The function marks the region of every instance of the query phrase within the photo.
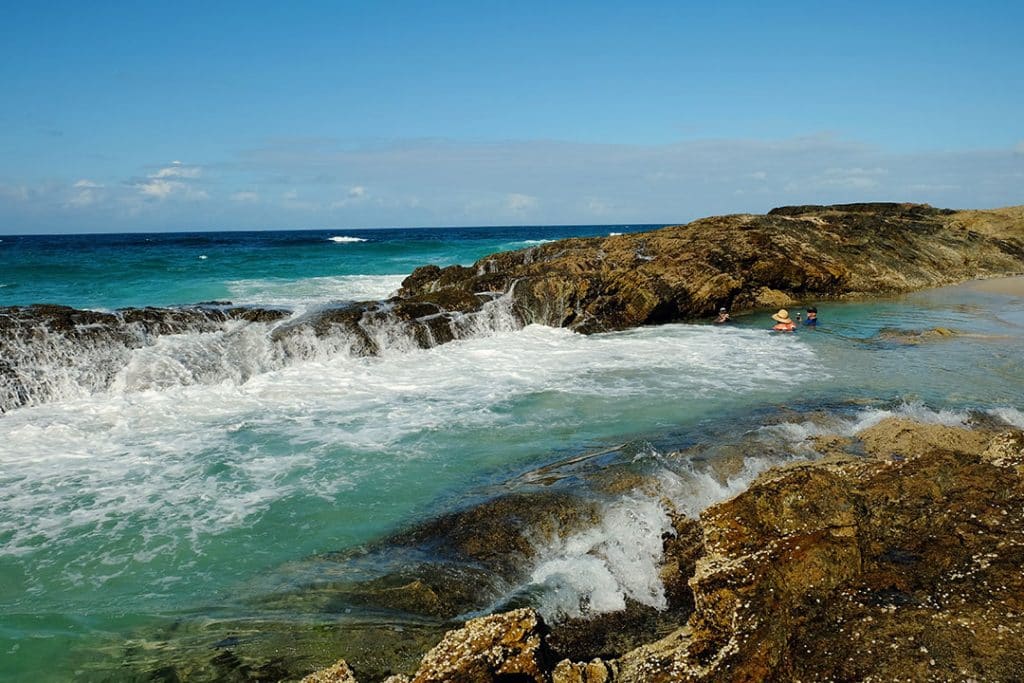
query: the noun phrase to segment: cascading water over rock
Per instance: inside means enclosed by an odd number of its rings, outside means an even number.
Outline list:
[[[109,390],[125,392],[192,384],[211,384],[224,381],[242,383],[254,376],[305,360],[321,360],[341,354],[363,356],[426,348],[453,340],[523,327],[522,318],[514,313],[509,297],[480,294],[476,309],[468,312],[447,310],[437,304],[402,301],[366,302],[296,313],[281,309],[237,307],[222,303],[176,308],[123,309],[110,313],[47,305],[0,308],[0,412]]]

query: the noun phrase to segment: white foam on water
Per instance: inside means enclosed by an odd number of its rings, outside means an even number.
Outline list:
[[[541,454],[549,447],[553,423],[576,433],[623,420],[622,430],[633,429],[635,417],[661,405],[667,420],[702,401],[798,383],[822,373],[810,349],[763,332],[676,325],[617,334],[584,336],[566,330],[536,326],[404,353],[392,351],[374,359],[337,355],[255,374],[242,384],[229,377],[212,384],[182,385],[180,375],[204,367],[204,345],[218,336],[179,335],[161,340],[162,347],[140,350],[117,379],[125,393],[113,392],[11,411],[0,419],[0,536],[7,534],[0,555],[59,555],[60,547],[75,547],[80,567],[112,554],[129,563],[133,557],[158,559],[184,544],[198,553],[219,534],[249,526],[273,505],[291,496],[310,495],[333,500],[379,477],[401,478],[405,461],[425,459],[442,467],[452,452],[464,453],[479,436],[515,428],[517,438],[534,439]],[[239,375],[260,370],[259,344],[249,351],[243,342],[230,360]],[[797,370],[777,371],[781,359],[795,357]]]
[[[608,236],[620,236],[624,233],[620,232],[610,232],[609,231]]]
[[[516,240],[507,242],[496,247],[494,251],[508,251],[521,249],[558,241],[554,239],[527,239],[525,240]],[[462,264],[466,266],[471,264]]]
[[[195,384],[211,384],[225,382],[240,384],[259,374],[284,367],[287,363],[287,347],[270,342],[267,326],[236,321],[226,325],[225,329],[214,332],[158,336],[152,345],[132,350],[125,365],[118,372],[109,388],[114,394]]]
[[[554,540],[540,549],[529,580],[530,587],[541,590],[539,609],[546,618],[555,619],[623,610],[628,598],[657,609],[664,609],[667,605],[663,584],[658,573],[658,563],[662,555],[663,535],[672,531],[670,518],[656,499],[627,496],[609,505],[604,512],[600,524],[590,529]]]
[[[384,300],[394,295],[407,275],[394,274],[390,275],[358,275],[330,276],[298,279],[268,278],[228,281],[227,286],[233,303],[247,305],[279,306],[294,309],[305,309],[318,305],[341,302]]]
[[[944,409],[935,410],[918,401],[903,403],[892,409],[868,409],[859,411],[848,417],[835,413],[822,420],[798,422],[788,422],[764,427],[760,430],[768,435],[774,435],[787,443],[791,447],[811,451],[808,441],[817,436],[833,435],[851,437],[890,418],[903,418],[926,424],[932,424],[956,427],[967,427],[970,420],[970,412]]]
[[[326,239],[330,241],[336,243],[354,243],[367,242],[367,239],[350,236],[332,236]]]
[[[990,410],[989,413],[1009,424],[1020,429],[1024,429],[1024,411],[1011,407],[1001,407]]]
[[[617,611],[625,608],[627,598],[658,610],[668,607],[660,574],[664,537],[675,533],[663,502],[667,498],[676,510],[693,518],[706,508],[742,492],[764,470],[796,456],[790,456],[747,458],[739,472],[730,477],[720,478],[712,471],[693,468],[678,472],[666,469],[659,474],[658,497],[644,496],[635,492],[622,497],[605,507],[599,523],[590,529],[563,537],[559,536],[540,544],[527,585],[519,587],[537,595],[538,609],[550,621]]]
[[[661,489],[678,511],[692,518],[697,518],[702,511],[711,506],[728,499],[744,491],[762,473],[774,466],[800,458],[800,453],[782,452],[758,457],[744,457],[742,467],[730,476],[720,476],[711,468],[701,468],[691,467],[681,472],[666,469],[660,474]]]

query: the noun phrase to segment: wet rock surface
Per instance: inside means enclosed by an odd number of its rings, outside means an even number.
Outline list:
[[[889,418],[851,437],[817,438],[828,455],[817,461],[796,463],[767,471],[742,493],[705,511],[699,520],[675,519],[675,535],[666,538],[663,574],[676,624],[660,624],[649,643],[622,653],[586,651],[601,640],[597,631],[579,639],[578,623],[544,624],[530,609],[469,621],[465,628],[449,632],[414,672],[399,680],[536,681],[625,681],[954,680],[1015,681],[1024,675],[1024,471],[1024,432],[991,423],[971,429]],[[644,611],[629,611],[594,621],[607,638],[644,626]]]
[[[276,323],[289,315],[288,311],[216,305],[175,308],[134,308],[108,312],[75,309],[64,306],[42,304],[29,306],[0,307],[0,402],[0,413],[22,406],[43,403],[55,398],[105,391],[128,363],[132,352],[155,344],[160,337],[190,333],[212,333],[235,329],[240,325]]]
[[[426,300],[415,296],[381,302],[352,303],[295,315],[289,310],[230,306],[221,302],[178,308],[134,308],[103,312],[47,304],[0,308],[0,413],[14,408],[110,390],[139,349],[154,348],[171,335],[211,335],[210,340],[196,341],[187,352],[167,347],[159,351],[177,372],[159,381],[171,384],[215,383],[226,379],[245,382],[251,374],[283,368],[295,360],[347,355],[372,356],[388,349],[428,348],[481,332],[520,326],[497,295],[480,295],[452,290]]]
[[[1019,432],[995,436],[942,426],[887,420],[863,434],[868,457],[838,456],[770,471],[738,497],[709,509],[701,518],[706,548],[692,582],[697,608],[685,627],[665,639],[632,652],[619,660],[622,681],[766,680],[1016,680],[1024,670],[1024,617],[1021,613],[1024,579],[1018,569],[1024,557],[1024,482],[1011,464],[1021,457]],[[885,437],[901,437],[888,446]]]

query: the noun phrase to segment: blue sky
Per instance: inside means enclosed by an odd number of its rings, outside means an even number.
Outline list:
[[[501,224],[682,222],[706,214],[766,210],[781,204],[877,200],[922,201],[944,206],[982,207],[1024,203],[1024,2],[542,3],[538,2],[64,3],[7,3],[0,26],[0,233]]]

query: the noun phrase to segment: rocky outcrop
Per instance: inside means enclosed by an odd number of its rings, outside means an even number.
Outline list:
[[[797,302],[896,293],[983,277],[1024,273],[1024,208],[958,212],[911,204],[851,204],[778,208],[765,215],[722,215],[650,232],[584,239],[569,239],[485,257],[472,266],[425,266],[411,273],[396,296],[385,301],[348,303],[294,316],[289,311],[235,307],[224,301],[189,307],[129,309],[106,313],[46,305],[0,308],[0,411],[110,389],[136,349],[155,346],[162,336],[189,333],[217,333],[223,336],[201,349],[169,358],[169,365],[181,367],[175,376],[159,382],[194,383],[246,380],[252,373],[281,368],[291,361],[337,355],[377,355],[385,349],[426,348],[489,331],[514,329],[530,323],[568,327],[586,334],[711,315],[722,305],[737,311],[762,307],[786,307]],[[251,369],[253,340],[234,345],[238,325],[254,325],[262,355]],[[915,343],[936,336],[927,332],[919,338],[902,337],[896,342]]]
[[[1024,672],[1024,475],[1024,432],[993,424],[968,429],[891,418],[869,428],[852,438],[824,438],[816,441],[831,454],[818,461],[796,463],[764,473],[746,492],[706,510],[698,522],[677,522],[677,537],[665,540],[667,580],[685,578],[694,606],[687,619],[666,636],[613,659],[559,660],[547,643],[557,639],[558,624],[547,628],[530,609],[469,621],[464,629],[450,632],[423,662],[410,681],[523,681],[647,683],[688,681],[895,680],[1020,680]]]
[[[321,670],[302,678],[301,683],[356,683],[356,679],[354,674],[348,665],[344,660],[340,660],[334,665],[326,669]]]
[[[378,302],[351,303],[296,316],[288,310],[235,307],[226,302],[174,308],[123,309],[108,313],[51,305],[0,308],[0,413],[14,408],[110,390],[137,350],[157,347],[167,335],[192,335],[196,342],[184,352],[171,348],[163,359],[174,371],[157,381],[161,384],[215,383],[227,380],[243,382],[254,374],[284,367],[293,361],[342,355],[376,355],[387,349],[405,350],[430,347],[486,331],[516,328],[520,325],[497,296],[449,291],[428,302],[415,297]],[[210,335],[209,339],[195,339],[199,335]]]
[[[131,351],[156,344],[157,338],[188,333],[209,334],[252,324],[270,325],[288,316],[288,311],[231,306],[219,304],[177,308],[132,308],[111,312],[81,310],[55,305],[38,305],[0,308],[0,413],[21,406],[42,403],[55,398],[94,393],[109,388],[119,373],[128,363]]]
[[[399,674],[387,678],[384,683],[489,683],[493,681],[528,683],[548,683],[551,664],[544,637],[546,628],[541,618],[532,609],[520,609],[514,611],[468,620],[462,628],[448,632],[440,643],[424,656],[417,672],[411,677]],[[340,661],[332,667],[307,677],[303,682],[333,681],[333,678],[311,678],[339,670],[351,677],[351,672],[344,661]],[[354,678],[337,678],[338,681],[355,683]]]
[[[722,305],[735,310],[787,306],[796,302],[905,292],[969,279],[1024,273],[1024,210],[1017,208],[989,211],[958,212],[911,204],[851,204],[834,206],[803,206],[774,209],[766,215],[734,215],[707,218],[657,231],[598,238],[564,240],[486,257],[470,267],[419,268],[404,283],[399,296],[421,302],[452,300],[458,293],[498,292],[511,294],[517,315],[525,322],[569,327],[586,334],[711,315]]]
[[[771,471],[740,496],[709,509],[701,518],[706,548],[691,582],[697,606],[687,625],[665,639],[632,652],[618,661],[622,681],[869,680],[1012,680],[1024,673],[1024,580],[1018,568],[1024,560],[1024,482],[1016,465],[1024,460],[1024,438],[1018,431],[993,438],[990,433],[891,419],[863,432],[861,442],[869,457],[835,457]]]

